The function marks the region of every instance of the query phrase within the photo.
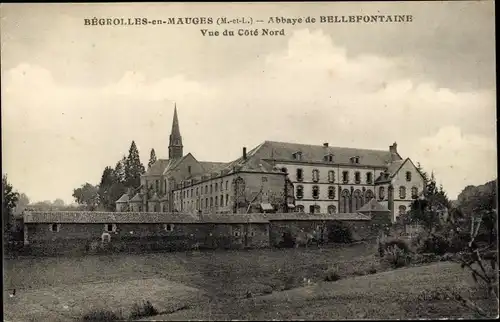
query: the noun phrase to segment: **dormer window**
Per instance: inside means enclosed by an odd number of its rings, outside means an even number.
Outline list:
[[[333,154],[328,154],[324,156],[324,161],[327,162],[333,162],[333,156],[334,158]]]
[[[359,156],[355,156],[350,158],[351,162],[351,163],[355,164],[359,164]]]
[[[293,155],[294,159],[300,161],[302,158],[302,152],[298,151],[300,152],[295,152]]]

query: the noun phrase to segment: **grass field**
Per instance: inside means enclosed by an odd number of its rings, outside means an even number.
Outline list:
[[[6,321],[66,321],[92,309],[103,308],[128,313],[133,303],[148,300],[161,312],[171,312],[181,308],[185,309],[169,314],[157,316],[156,320],[217,319],[272,319],[399,318],[423,316],[432,317],[450,316],[454,313],[464,317],[471,312],[450,300],[428,300],[420,298],[424,293],[441,288],[457,288],[466,291],[471,289],[467,274],[457,264],[447,263],[383,272],[386,268],[378,263],[373,246],[360,244],[342,248],[230,251],[221,251],[190,253],[163,253],[136,255],[91,256],[79,258],[28,258],[4,261],[4,285],[8,288],[16,288],[16,297],[5,300],[4,314]],[[336,282],[323,282],[325,271],[332,267],[344,278]],[[380,273],[358,277],[374,267]],[[303,278],[311,280],[312,285],[304,287]],[[247,298],[249,291],[253,296]]]

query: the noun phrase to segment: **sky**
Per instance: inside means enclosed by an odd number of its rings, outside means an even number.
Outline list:
[[[116,165],[135,139],[143,163],[147,164],[150,151],[154,147],[158,158],[168,158],[168,142],[174,107],[176,103],[185,153],[191,152],[198,160],[228,162],[239,157],[244,146],[250,149],[267,140],[312,144],[387,150],[396,141],[400,155],[420,163],[427,172],[433,171],[451,199],[455,199],[465,186],[482,184],[497,177],[496,145],[494,1],[446,2],[267,3],[217,3],[11,4],[0,4],[1,62],[2,171],[17,190],[27,194],[31,201],[62,199],[73,203],[72,190],[87,182],[98,185],[104,168]],[[230,25],[87,26],[83,19],[102,18],[132,18],[167,19],[171,17],[243,17],[266,20],[261,26]],[[270,17],[317,17],[324,15],[412,14],[412,23],[357,23],[276,25],[266,24]],[[213,30],[252,28],[285,29],[285,36],[203,37],[199,29]]]

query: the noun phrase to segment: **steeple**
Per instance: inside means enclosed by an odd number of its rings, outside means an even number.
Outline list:
[[[178,119],[176,105],[175,103],[174,108],[174,114],[173,119],[172,128],[169,141],[169,159],[177,159],[182,158],[183,154],[183,151],[182,138],[180,134],[179,124]]]

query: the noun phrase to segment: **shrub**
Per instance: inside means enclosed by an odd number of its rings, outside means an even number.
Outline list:
[[[448,251],[449,247],[449,243],[447,239],[443,236],[441,235],[434,234],[429,237],[425,239],[423,239],[421,244],[418,250],[421,253],[431,253],[439,255],[443,255],[444,254]]]
[[[142,305],[140,305],[136,303],[133,307],[130,316],[131,319],[136,319],[141,317],[145,317],[157,315],[158,314],[158,310],[148,301],[142,303]]]
[[[351,243],[352,241],[352,233],[349,227],[343,224],[343,223],[334,222],[329,225],[328,234],[328,240],[329,242],[338,243]]]
[[[115,321],[122,320],[122,317],[111,311],[107,310],[99,310],[97,311],[93,311],[88,313],[83,316],[82,320],[85,321]]]
[[[387,249],[394,247],[394,246],[399,248],[402,251],[407,254],[411,253],[412,252],[409,245],[408,244],[405,240],[397,239],[390,239],[392,240],[384,241],[379,241],[378,248],[379,255],[380,257],[384,257]]]
[[[402,249],[400,248],[396,245],[393,245],[388,247],[385,251],[384,255],[384,259],[394,268],[398,268],[406,266],[410,264],[411,258],[408,252],[406,252]]]
[[[339,274],[337,269],[335,268],[331,268],[327,270],[324,280],[329,282],[334,281],[340,280],[340,274]]]
[[[375,266],[373,264],[367,271],[368,274],[373,274],[377,273],[377,270]]]

